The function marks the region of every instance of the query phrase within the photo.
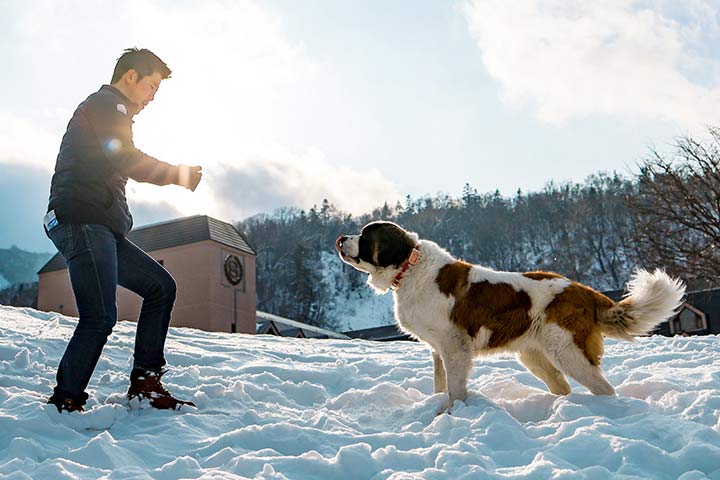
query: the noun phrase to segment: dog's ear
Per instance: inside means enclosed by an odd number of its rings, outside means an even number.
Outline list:
[[[412,250],[417,244],[417,234],[410,234],[395,224],[390,222],[379,222],[370,224],[363,229],[362,237],[367,249],[365,254],[374,265],[385,268],[392,266],[399,267],[409,256]]]
[[[378,265],[382,267],[387,267],[391,266],[398,267],[409,257],[411,252],[415,245],[409,238],[403,237],[402,241],[381,243],[378,248]]]

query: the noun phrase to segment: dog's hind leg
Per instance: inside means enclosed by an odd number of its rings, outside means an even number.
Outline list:
[[[595,395],[614,395],[615,391],[611,384],[606,380],[600,366],[600,360],[602,353],[602,336],[593,332],[588,335],[584,344],[585,350],[581,350],[576,344],[572,333],[567,330],[552,323],[546,323],[542,339],[544,352],[555,367],[589,389]]]
[[[533,348],[528,348],[520,353],[519,358],[520,362],[527,367],[529,371],[542,380],[553,394],[560,395],[566,395],[571,392],[571,388],[564,376],[548,359],[540,350]]]
[[[448,392],[446,372],[441,356],[437,352],[433,350],[432,354],[434,370],[434,393]]]
[[[614,395],[615,391],[611,384],[607,381],[601,368],[596,365],[592,365],[585,356],[574,344],[570,343],[565,349],[550,353],[562,372],[568,375],[581,384],[588,388],[593,394],[600,395]]]
[[[585,380],[580,382],[582,384],[588,388],[594,395],[615,395],[615,388],[607,381],[601,368],[593,365],[591,368],[592,373]]]

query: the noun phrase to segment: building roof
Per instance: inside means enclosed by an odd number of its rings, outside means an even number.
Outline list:
[[[617,290],[613,290],[600,292],[601,293],[609,298],[615,302],[621,301],[623,297],[627,292],[627,290],[623,289],[615,289]]]
[[[351,339],[347,335],[282,317],[265,312],[257,311],[256,313],[257,333],[274,333],[276,330],[282,336],[287,336],[296,337],[300,335],[309,338],[322,338],[345,339]]]
[[[403,340],[412,341],[413,339],[407,334],[399,330],[396,324],[388,325],[352,331],[346,332],[344,333],[353,339],[359,339],[381,341],[390,341]]]
[[[229,223],[204,215],[195,215],[140,227],[129,232],[127,238],[145,251],[149,252],[208,240],[212,240],[255,256],[254,251],[240,233]],[[39,270],[39,274],[66,268],[66,263],[61,254],[57,253]]]

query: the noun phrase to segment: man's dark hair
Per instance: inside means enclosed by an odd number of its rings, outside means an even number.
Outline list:
[[[124,52],[118,59],[112,76],[111,85],[120,80],[125,73],[131,69],[135,70],[138,74],[138,81],[144,77],[152,74],[156,72],[160,73],[162,79],[170,78],[171,72],[170,68],[157,56],[151,51],[147,49],[127,48]]]

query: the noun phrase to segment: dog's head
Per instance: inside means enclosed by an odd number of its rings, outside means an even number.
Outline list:
[[[417,234],[406,231],[394,223],[383,221],[377,221],[365,225],[359,235],[343,235],[338,238],[335,246],[342,261],[361,271],[369,274],[368,284],[381,293],[387,292],[396,273],[407,259],[419,240]]]

